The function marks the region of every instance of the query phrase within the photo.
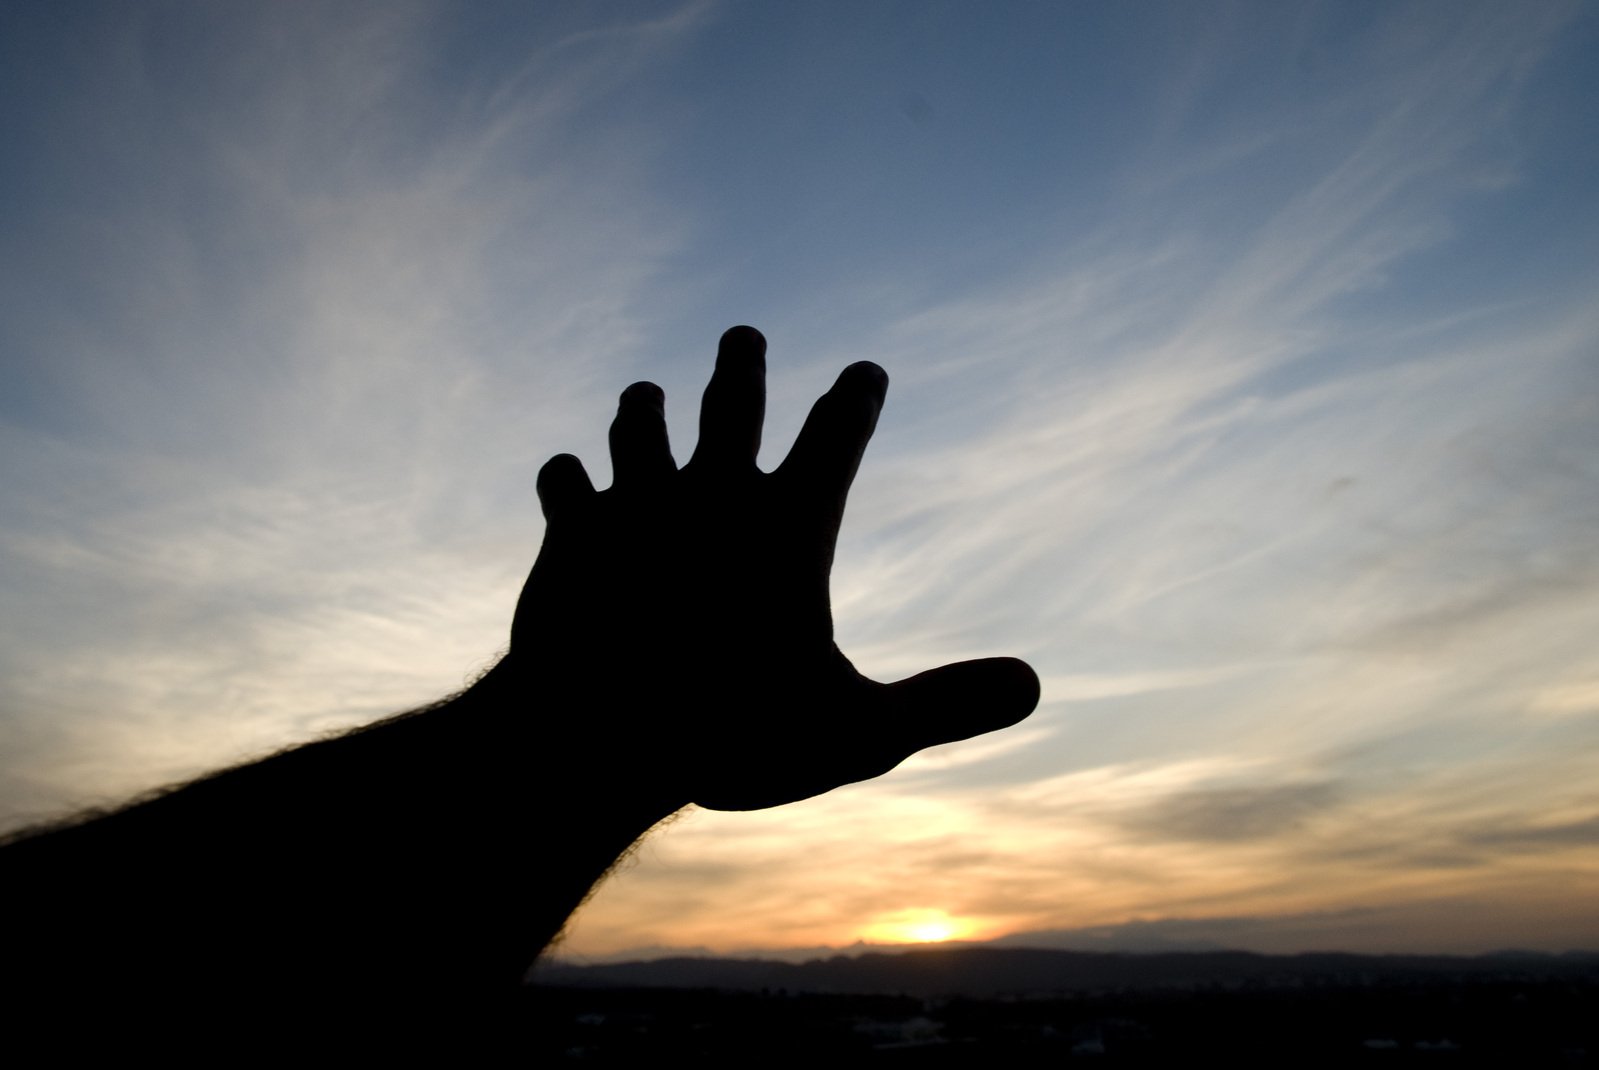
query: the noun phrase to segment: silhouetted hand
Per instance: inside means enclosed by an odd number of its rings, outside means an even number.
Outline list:
[[[888,376],[868,361],[850,365],[814,407],[784,463],[770,474],[755,465],[764,416],[765,340],[753,327],[735,327],[724,334],[701,410],[700,440],[690,462],[678,469],[669,449],[661,389],[641,382],[624,391],[610,432],[614,485],[597,492],[576,457],[557,455],[540,471],[538,490],[548,523],[544,543],[517,607],[509,655],[498,669],[539,700],[533,734],[564,746],[599,749],[621,785],[717,809],[757,809],[796,800],[881,774],[920,749],[1012,725],[1033,710],[1040,690],[1034,671],[1016,659],[987,659],[948,665],[886,686],[859,675],[834,642],[827,581],[846,497],[884,400]]]
[[[446,701],[208,776],[119,810],[28,831],[0,849],[0,882],[17,917],[0,974],[0,998],[16,1020],[56,1044],[89,1012],[123,1054],[129,1037],[206,1048],[247,1035],[323,1044],[328,1024],[364,1050],[383,1038],[413,1057],[416,1037],[490,1040],[512,1014],[525,969],[619,856],[655,823],[689,802],[730,810],[774,806],[885,772],[915,750],[1006,726],[1028,715],[1039,697],[1033,670],[1012,658],[962,662],[886,686],[860,676],[833,643],[827,579],[846,495],[884,399],[886,375],[872,363],[853,364],[816,405],[784,464],[768,475],[755,466],[764,408],[764,339],[744,326],[726,332],[702,408],[700,444],[681,470],[668,450],[660,389],[639,383],[624,392],[611,435],[615,485],[597,493],[575,457],[553,458],[538,479],[548,523],[544,544],[517,606],[509,654],[473,687]],[[106,987],[95,963],[129,963],[140,984]]]

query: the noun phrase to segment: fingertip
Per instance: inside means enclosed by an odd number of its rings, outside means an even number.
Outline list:
[[[955,663],[936,668],[889,686],[893,708],[897,709],[900,729],[914,742],[915,749],[964,739],[1012,726],[1028,717],[1037,706],[1041,692],[1039,678],[1030,665],[1018,658],[998,657]]]
[[[586,471],[580,459],[570,453],[563,453],[552,456],[541,468],[537,480],[540,486],[569,479],[573,474],[584,475]]]
[[[1018,723],[1034,711],[1041,696],[1041,684],[1036,673],[1028,663],[1013,657],[997,657],[973,660],[943,667],[944,678],[938,682],[944,692],[944,705],[974,726],[973,734],[1001,729]]]
[[[871,361],[860,361],[847,366],[840,375],[836,385],[843,386],[847,385],[860,387],[875,395],[879,404],[886,395],[890,377],[882,367]]]
[[[860,361],[847,366],[839,375],[833,387],[816,401],[784,463],[780,466],[786,477],[829,502],[832,510],[841,515],[845,498],[881,414],[888,384],[887,372],[871,361]]]
[[[536,480],[536,490],[547,520],[552,520],[596,492],[581,461],[572,454],[557,454],[543,465]]]
[[[663,389],[653,382],[642,381],[631,384],[619,396],[619,407],[626,407],[633,404],[642,404],[664,413],[665,396]]]
[[[1041,682],[1036,672],[1028,662],[1012,657],[985,659],[993,678],[992,691],[996,709],[1011,709],[1016,714],[1010,724],[1023,720],[1035,710],[1041,698]]]
[[[723,355],[753,352],[758,357],[764,358],[767,344],[763,334],[754,327],[746,325],[736,325],[726,330],[720,338],[718,350],[719,361]]]

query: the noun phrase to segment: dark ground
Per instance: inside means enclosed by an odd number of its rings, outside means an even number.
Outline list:
[[[663,1061],[698,1066],[746,1065],[1037,1066],[1163,1067],[1192,1064],[1237,1067],[1583,1067],[1599,1065],[1599,961],[1583,958],[1393,959],[1340,956],[1241,957],[1258,968],[1246,971],[1235,956],[1211,956],[1217,971],[1206,976],[1204,956],[1124,956],[1114,984],[1091,986],[1080,983],[1096,957],[1050,952],[1078,982],[1054,991],[987,992],[980,996],[799,991],[781,987],[671,987],[542,985],[530,992],[527,1036],[539,1061],[604,1066]],[[959,952],[929,952],[923,962],[902,955],[907,991],[930,971],[946,981],[958,976]],[[881,962],[864,966],[874,989],[893,984],[894,971]],[[984,959],[976,973],[988,979],[998,964]]]

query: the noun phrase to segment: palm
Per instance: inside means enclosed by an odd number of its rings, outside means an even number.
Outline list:
[[[764,410],[764,339],[750,327],[726,332],[702,410],[700,443],[691,461],[679,470],[670,456],[659,389],[640,383],[624,392],[611,436],[615,482],[596,493],[575,457],[556,457],[541,472],[539,488],[548,520],[545,542],[518,606],[510,658],[560,680],[567,704],[606,709],[605,739],[612,750],[624,746],[653,770],[672,769],[686,798],[718,809],[753,809],[799,799],[884,772],[919,748],[1004,726],[1028,714],[1037,699],[1037,680],[1025,665],[1007,658],[965,663],[887,687],[859,676],[833,642],[827,580],[845,496],[881,408],[887,378],[874,364],[853,364],[817,404],[783,466],[768,475],[754,464]]]

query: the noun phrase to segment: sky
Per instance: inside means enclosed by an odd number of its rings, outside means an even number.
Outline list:
[[[871,358],[890,372],[890,397],[850,501],[832,582],[838,643],[862,672],[891,680],[961,657],[1021,655],[1044,681],[1039,712],[1015,729],[922,753],[881,779],[766,813],[687,812],[647,840],[581,912],[562,949],[579,960],[678,950],[777,951],[960,938],[1060,947],[1468,952],[1599,947],[1599,153],[1599,8],[1582,3],[690,3],[8,3],[0,11],[0,824],[15,829],[453,693],[503,652],[513,601],[543,533],[533,482],[544,459],[572,451],[606,484],[605,432],[622,386],[659,382],[681,458],[721,330],[750,322],[769,338],[768,469],[842,366]]]

